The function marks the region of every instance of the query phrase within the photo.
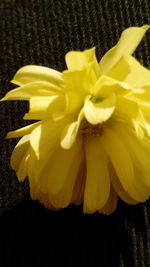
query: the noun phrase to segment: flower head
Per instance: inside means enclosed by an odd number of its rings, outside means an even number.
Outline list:
[[[7,93],[3,100],[29,100],[29,112],[25,114],[24,119],[38,121],[20,129],[8,133],[7,138],[22,137],[16,146],[11,157],[11,166],[15,170],[19,180],[23,181],[28,175],[31,197],[39,200],[49,208],[64,208],[70,203],[79,204],[83,202],[85,213],[92,213],[98,211],[109,214],[115,210],[117,203],[118,196],[126,202],[132,204],[145,201],[150,195],[150,90],[150,71],[141,65],[132,55],[147,30],[149,26],[132,27],[125,30],[116,45],[106,53],[99,63],[96,58],[94,48],[82,52],[74,51],[67,53],[66,58],[67,69],[61,73],[49,68],[38,66],[25,66],[17,72],[12,82],[20,87]]]

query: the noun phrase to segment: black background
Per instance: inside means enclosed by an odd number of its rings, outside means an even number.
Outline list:
[[[19,183],[14,173],[9,166],[9,161],[12,150],[18,140],[4,140],[7,131],[18,128],[28,123],[21,118],[28,109],[28,103],[24,101],[8,101],[0,104],[0,178],[0,210],[2,214],[0,218],[0,267],[11,266],[19,267],[74,266],[126,267],[150,267],[150,207],[149,202],[135,206],[130,206],[120,201],[116,211],[110,216],[101,215],[97,213],[90,215],[84,215],[81,207],[70,206],[64,210],[56,211],[48,211],[39,202],[30,200],[27,181]],[[132,26],[150,24],[150,0],[38,0],[0,0],[0,97],[13,88],[10,81],[17,70],[21,67],[28,64],[35,64],[47,66],[62,71],[65,67],[64,54],[70,50],[82,50],[96,46],[98,59],[116,43],[123,29]],[[150,67],[150,36],[148,32],[135,54],[135,55],[146,67]]]

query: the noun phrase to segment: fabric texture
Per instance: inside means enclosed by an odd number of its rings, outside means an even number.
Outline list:
[[[130,206],[120,201],[117,210],[110,216],[95,214],[89,216],[83,214],[82,207],[70,206],[64,210],[56,211],[48,211],[40,203],[30,200],[28,189],[28,182],[19,183],[14,173],[9,166],[10,156],[13,149],[18,140],[4,140],[5,135],[8,131],[19,128],[30,123],[21,119],[28,110],[28,103],[24,101],[10,101],[0,103],[0,201],[0,213],[2,213],[0,220],[0,267],[19,266],[60,266],[82,266],[123,267],[150,267],[150,201],[136,206]],[[50,67],[61,71],[66,68],[64,58],[67,51],[74,50],[83,50],[95,46],[98,59],[117,42],[122,31],[129,26],[141,26],[145,24],[150,24],[150,0],[144,0],[29,0],[0,0],[0,98],[13,87],[10,82],[17,70],[24,65],[35,64]],[[139,46],[135,55],[143,65],[150,68],[150,33],[148,32]]]

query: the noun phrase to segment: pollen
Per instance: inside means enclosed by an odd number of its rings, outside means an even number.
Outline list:
[[[89,123],[89,122],[84,119],[81,123],[79,130],[79,134],[83,135],[84,137],[99,136],[103,135],[104,130],[106,127],[108,123],[109,122],[104,122],[99,124],[93,125]]]

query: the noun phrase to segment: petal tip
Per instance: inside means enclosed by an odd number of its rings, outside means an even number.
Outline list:
[[[150,25],[146,24],[147,25],[143,25],[143,28],[146,32],[150,27]]]
[[[0,102],[8,100],[5,98],[7,97],[4,97],[0,99]]]

